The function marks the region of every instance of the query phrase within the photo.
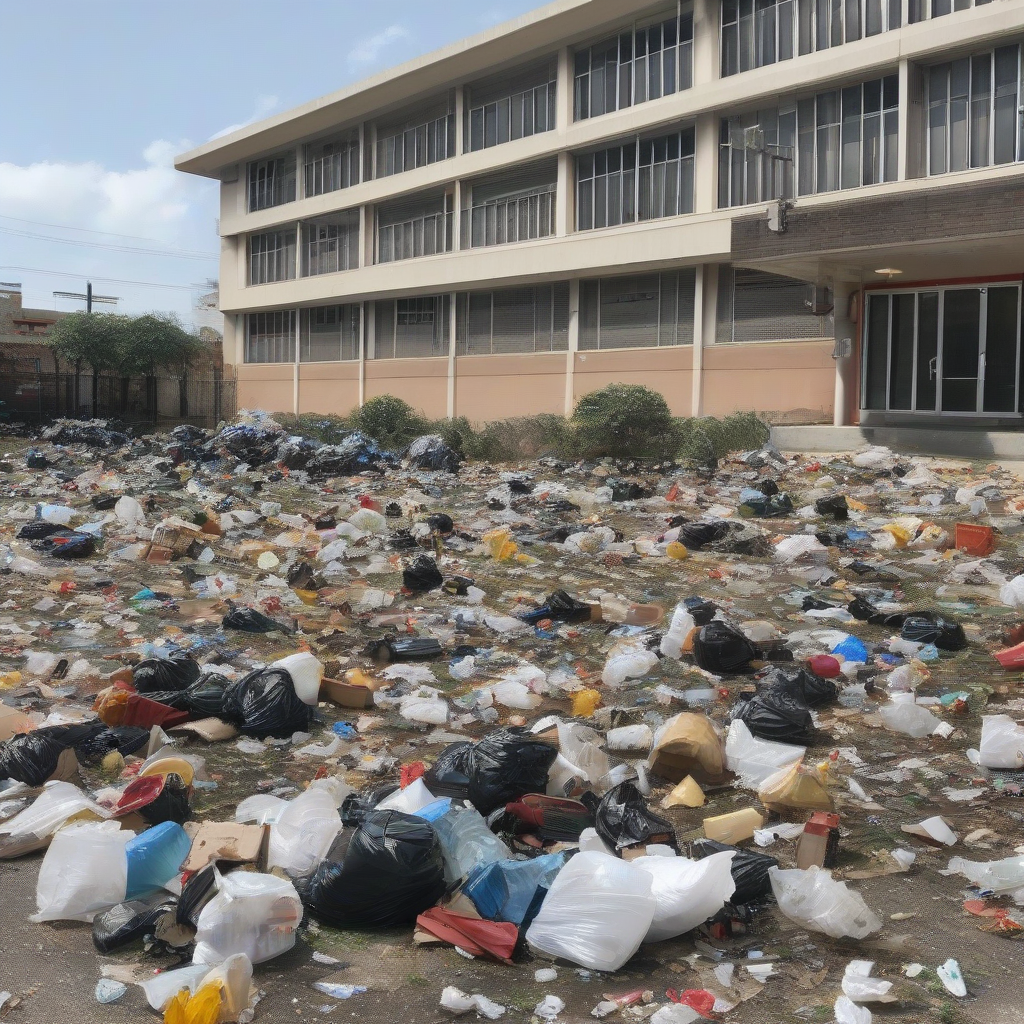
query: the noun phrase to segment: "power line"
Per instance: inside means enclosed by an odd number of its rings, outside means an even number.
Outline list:
[[[193,291],[198,287],[207,287],[205,286],[172,284],[157,282],[110,278],[99,276],[94,276],[95,280],[109,283],[138,285],[142,286]],[[33,268],[10,265],[0,265],[0,269],[17,271],[21,273],[31,273],[68,279],[81,280],[83,275],[79,273],[68,273],[39,268]]]
[[[10,220],[15,222],[37,226],[48,227],[100,235],[106,235],[111,237],[131,239],[137,241],[155,242],[161,244],[165,244],[162,239],[146,236],[138,236],[127,234],[111,232],[69,225],[57,224],[21,218],[0,214],[0,220]],[[178,251],[198,252],[198,250],[188,250],[182,249]]]
[[[62,238],[0,226],[0,232],[21,237],[45,240],[54,243],[101,249],[115,252],[173,258],[208,261],[218,259],[217,255],[210,253],[160,250],[78,239]]]

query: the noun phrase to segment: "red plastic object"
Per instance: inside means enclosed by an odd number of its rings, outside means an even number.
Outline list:
[[[400,788],[405,789],[412,783],[424,775],[426,769],[423,762],[418,761],[402,765],[400,771]]]
[[[673,1002],[689,1006],[698,1013],[707,1018],[713,1011],[715,1000],[715,996],[707,990],[686,990],[681,993],[673,989],[669,989],[666,993],[667,997]]]
[[[990,527],[971,524],[957,523],[955,527],[955,547],[973,556],[983,557],[991,553],[995,548],[994,530]]]
[[[420,915],[416,920],[417,927],[476,956],[488,954],[503,962],[512,965],[511,957],[518,940],[518,928],[512,923],[487,921],[455,914],[438,907],[434,907]]]
[[[149,699],[134,693],[127,701],[124,718],[121,724],[125,726],[133,726],[145,728],[150,728],[154,725],[172,727],[188,720],[189,716],[189,711],[180,711],[169,706]]]
[[[823,678],[834,678],[840,675],[841,671],[841,666],[838,660],[829,655],[814,655],[808,661],[808,666],[813,673]]]
[[[1020,669],[1024,668],[1024,642],[1013,647],[994,652],[994,656],[1003,668],[1010,669]]]
[[[151,804],[164,790],[166,776],[145,776],[137,779],[128,785],[122,793],[113,812],[117,818],[131,813]]]
[[[804,832],[813,835],[826,836],[831,831],[839,827],[840,819],[840,815],[827,812],[818,811],[813,813],[810,819],[805,825]]]

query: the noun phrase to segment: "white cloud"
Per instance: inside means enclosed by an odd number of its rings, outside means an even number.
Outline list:
[[[394,24],[374,35],[357,41],[348,55],[347,60],[352,69],[361,69],[376,63],[384,50],[395,43],[410,38],[410,32],[404,25]]]
[[[252,115],[244,121],[222,129],[210,137],[210,141],[227,135],[267,117],[280,108],[280,98],[275,95],[261,95],[257,97]]]

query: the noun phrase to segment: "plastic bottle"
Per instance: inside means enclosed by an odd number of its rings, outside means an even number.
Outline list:
[[[689,634],[697,626],[690,612],[683,603],[679,603],[674,610],[668,631],[661,640],[660,651],[662,655],[677,660],[681,658],[683,646]]]
[[[745,808],[738,811],[705,819],[703,823],[706,838],[733,845],[753,837],[754,831],[763,827],[764,819],[754,808]]]
[[[142,833],[129,841],[125,848],[127,863],[127,885],[125,898],[130,900],[159,888],[178,874],[191,849],[191,841],[180,825],[167,820]]]

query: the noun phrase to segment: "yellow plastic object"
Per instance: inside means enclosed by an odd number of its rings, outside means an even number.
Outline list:
[[[893,537],[898,547],[905,547],[914,536],[904,527],[896,523],[891,523],[881,527],[881,531],[890,533]]]
[[[22,675],[20,671],[15,670],[0,675],[0,689],[4,689],[13,687],[19,684],[22,679]]]
[[[117,750],[113,750],[106,755],[103,759],[101,765],[104,774],[115,777],[120,775],[125,767],[125,763],[123,755]]]
[[[705,836],[710,839],[732,845],[751,838],[755,830],[763,827],[764,819],[754,808],[746,808],[728,814],[706,818],[703,823]]]
[[[191,785],[194,779],[194,768],[191,763],[181,757],[166,757],[156,761],[140,773],[140,777],[163,776],[174,774],[180,776],[186,786]]]
[[[490,557],[499,561],[506,561],[511,559],[518,553],[518,547],[510,538],[510,532],[504,528],[486,532],[481,539]]]
[[[373,679],[365,674],[360,668],[353,668],[348,670],[344,674],[344,681],[352,685],[362,686],[373,689],[375,685]]]
[[[661,806],[667,809],[680,806],[691,808],[697,808],[705,805],[705,795],[700,787],[690,775],[681,781],[662,801]]]
[[[94,703],[92,710],[96,711],[100,719],[108,726],[113,727],[119,726],[123,723],[130,694],[127,690],[112,688],[98,694]]]
[[[601,694],[595,689],[584,689],[572,694],[572,713],[574,717],[591,717],[601,702]]]
[[[666,555],[672,559],[683,560],[687,558],[689,553],[685,545],[678,541],[674,541],[667,546]]]
[[[819,773],[806,770],[798,763],[790,767],[781,769],[763,782],[758,791],[758,797],[767,809],[776,812],[788,810],[832,811],[834,807],[832,799],[825,787]]]
[[[318,595],[316,591],[312,591],[299,589],[294,589],[294,593],[298,596],[303,603],[310,606],[315,605],[317,602]]]
[[[222,982],[218,980],[211,984],[205,984],[192,996],[187,989],[181,990],[166,1007],[164,1015],[164,1024],[218,1024],[221,1014],[222,999],[221,994]]]

